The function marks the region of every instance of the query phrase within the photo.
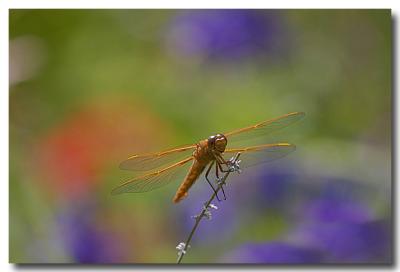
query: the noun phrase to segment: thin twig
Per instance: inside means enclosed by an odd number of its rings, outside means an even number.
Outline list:
[[[225,183],[226,180],[230,173],[234,172],[235,171],[240,171],[239,169],[233,170],[229,169],[231,170],[227,172],[226,173],[218,183],[218,185],[217,189],[213,193],[208,201],[205,203],[201,213],[197,216],[195,218],[195,224],[190,233],[185,243],[184,244],[184,248],[180,250],[180,253],[176,264],[180,264],[189,246],[191,240],[200,222],[205,215],[209,208],[211,203],[214,199],[219,191]],[[238,161],[240,154],[241,153],[237,153],[231,160],[233,166]]]

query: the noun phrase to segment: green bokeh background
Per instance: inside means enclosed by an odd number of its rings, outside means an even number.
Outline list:
[[[306,111],[306,119],[283,134],[282,139],[295,143],[299,149],[283,162],[297,165],[303,175],[303,181],[315,176],[328,175],[355,179],[374,188],[376,195],[367,201],[379,216],[390,218],[391,170],[391,62],[392,56],[391,15],[389,10],[301,10],[275,11],[284,23],[290,42],[283,57],[273,59],[256,57],[244,60],[223,62],[180,55],[171,51],[168,38],[172,20],[184,11],[164,10],[10,10],[10,262],[76,262],[65,243],[57,224],[60,212],[74,203],[90,199],[96,203],[94,219],[98,228],[114,234],[123,240],[122,256],[116,261],[149,263],[174,262],[176,255],[174,248],[186,236],[175,216],[186,202],[174,207],[171,200],[178,183],[152,193],[111,198],[108,193],[117,183],[133,175],[119,170],[118,163],[132,153],[153,151],[172,146],[195,142],[212,134],[249,125],[293,111]],[[228,242],[193,247],[186,262],[215,262],[219,257],[212,251],[225,252],[246,241],[262,241],[279,237],[292,222],[278,213],[272,214],[258,213],[249,221],[243,220]],[[69,184],[70,176],[90,179]]]

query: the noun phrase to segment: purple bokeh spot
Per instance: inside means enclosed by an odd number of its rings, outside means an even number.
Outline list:
[[[290,173],[289,169],[282,170],[273,168],[266,168],[262,173],[259,179],[260,180],[259,201],[260,202],[271,207],[281,208],[285,201],[287,201],[289,196],[290,198],[294,190],[294,183],[296,179],[295,175]]]
[[[188,11],[180,13],[171,23],[168,33],[168,41],[174,51],[181,55],[188,56],[194,56],[211,59],[238,59],[250,56],[265,54],[271,54],[280,51],[283,47],[285,33],[278,12],[264,12],[253,10],[199,10],[197,11]]]
[[[83,263],[114,263],[122,260],[123,253],[118,245],[119,239],[108,230],[97,224],[95,218],[97,209],[95,203],[79,203],[82,205],[75,203],[61,212],[58,216],[58,222],[64,242],[69,253],[72,257],[74,262]]]
[[[280,264],[297,264],[318,263],[322,261],[323,254],[316,250],[296,246],[281,242],[266,242],[268,243],[256,244],[246,244],[229,253],[223,257],[222,261],[233,263],[257,263]]]
[[[363,223],[352,223],[303,225],[296,230],[296,236],[306,245],[312,248],[316,248],[324,252],[328,262],[383,262],[389,259],[390,245],[390,240],[389,229],[387,225],[380,221],[372,221]]]
[[[312,220],[320,222],[364,222],[373,218],[372,213],[368,207],[362,204],[355,201],[343,200],[335,199],[331,198],[325,199],[321,198],[309,202],[305,206],[301,215],[303,219]]]

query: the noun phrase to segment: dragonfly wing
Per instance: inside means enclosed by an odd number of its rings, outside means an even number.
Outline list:
[[[290,125],[303,118],[305,114],[302,112],[294,112],[269,120],[265,121],[255,125],[236,130],[224,134],[228,140],[228,148],[232,145],[238,145],[238,142],[256,139],[260,137],[265,136],[273,132],[277,131]]]
[[[114,189],[111,194],[115,195],[125,193],[132,193],[147,192],[161,187],[165,185],[170,183],[171,181],[182,180],[188,171],[191,164],[189,162],[193,160],[193,157],[189,157],[185,159],[163,169],[141,176],[134,178],[123,183]]]
[[[240,158],[241,162],[240,163],[240,168],[245,168],[263,163],[266,163],[284,157],[295,150],[296,146],[292,144],[286,143],[275,143],[273,144],[267,144],[263,145],[244,148],[226,149],[223,155],[226,160],[228,160],[232,157],[239,152],[241,153]]]
[[[148,171],[153,169],[160,168],[168,164],[172,164],[192,155],[193,152],[197,145],[188,145],[166,150],[161,152],[144,154],[134,155],[129,158],[121,163],[119,167],[123,170],[144,171]]]

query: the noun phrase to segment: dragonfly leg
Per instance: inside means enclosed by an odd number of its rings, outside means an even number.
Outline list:
[[[205,177],[208,183],[211,187],[216,196],[216,197],[219,202],[221,201],[218,196],[217,192],[208,178],[208,176],[210,172],[210,170],[211,170],[214,163],[214,161],[212,161],[206,172]]]
[[[217,161],[217,162],[221,164],[227,165],[230,163],[226,162],[226,161],[222,156],[221,154],[216,152],[212,152],[214,157]]]
[[[227,199],[224,191],[224,187],[222,186],[221,185],[222,194],[223,192],[224,200],[226,200]]]
[[[220,153],[214,155],[218,158],[219,162],[218,160],[220,171],[224,173],[230,172],[230,169],[224,170],[222,167],[222,165],[224,165],[228,166],[229,164],[222,156]]]
[[[231,172],[228,168],[228,170],[224,170],[221,164],[218,164],[219,170],[224,173]]]
[[[220,153],[218,155],[221,160],[223,163],[222,164],[228,165],[229,163],[224,159]]]
[[[222,156],[220,153],[212,152],[212,154],[213,154],[216,161],[219,165],[227,165],[228,167],[229,163],[230,162],[226,162],[226,161]],[[219,167],[221,171],[221,172],[226,173],[231,171],[229,169],[225,170],[221,167]]]
[[[215,165],[215,174],[217,177],[217,178],[219,182],[219,178],[218,169],[222,169],[222,167],[220,163],[218,162],[216,162]],[[224,184],[219,184],[217,185],[221,186],[222,193],[224,196],[224,200],[226,200],[226,198],[224,188]]]

